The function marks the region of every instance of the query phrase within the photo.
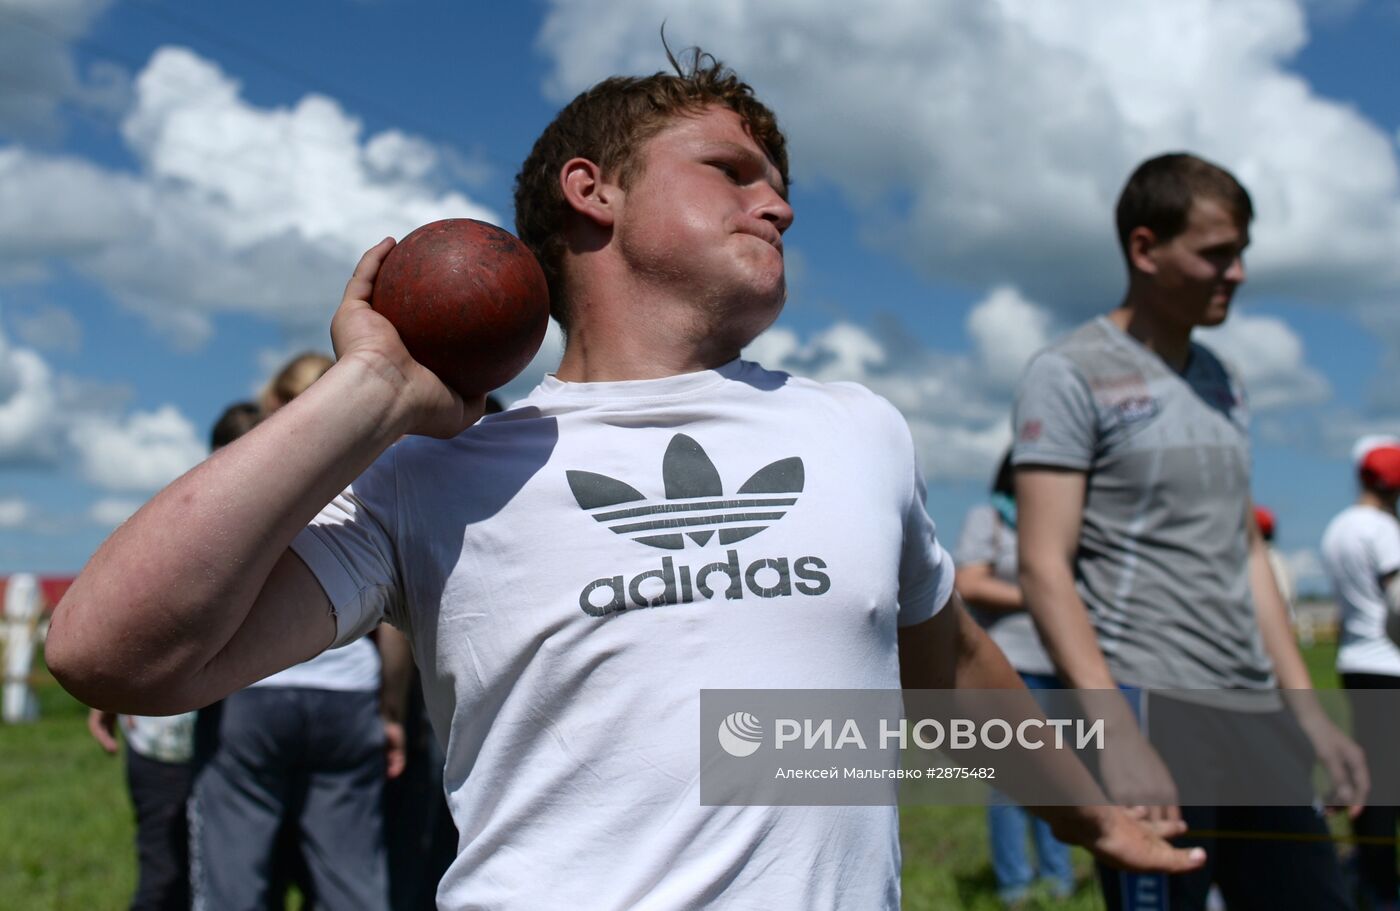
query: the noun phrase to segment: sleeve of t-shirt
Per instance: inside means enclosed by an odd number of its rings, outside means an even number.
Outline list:
[[[935,524],[925,508],[925,484],[917,466],[914,471],[912,495],[905,512],[903,544],[899,576],[899,626],[910,626],[929,620],[946,605],[952,594],[955,570],[953,560],[940,544],[936,532]]]
[[[1379,523],[1378,533],[1373,536],[1372,547],[1374,563],[1377,579],[1400,570],[1400,522],[1389,520]]]
[[[996,564],[1001,555],[998,543],[998,519],[995,509],[990,506],[983,505],[972,508],[967,514],[954,552],[956,565],[966,567],[971,565]]]
[[[1013,413],[1014,440],[1012,458],[1013,465],[1045,465],[1087,470],[1092,463],[1097,440],[1097,415],[1091,393],[1083,377],[1068,359],[1055,352],[1042,352],[1031,361],[1017,388]]]
[[[1016,402],[1011,414],[1011,428],[1015,435],[1011,450],[1011,465],[1049,465],[1086,470],[1093,462],[1093,452],[1098,441],[1098,413],[1093,406],[1093,396],[1084,378],[1065,355],[1043,350],[1029,364],[1016,389]]]
[[[292,540],[291,548],[311,570],[330,599],[335,614],[337,633],[332,648],[347,644],[370,632],[401,600],[402,587],[394,543],[396,496],[394,453],[392,448],[330,503]]]

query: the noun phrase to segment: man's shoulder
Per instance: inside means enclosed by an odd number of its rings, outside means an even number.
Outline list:
[[[1356,555],[1368,553],[1375,544],[1400,539],[1400,520],[1379,510],[1355,504],[1341,511],[1328,523],[1322,535],[1320,552],[1324,562],[1333,571],[1340,571],[1347,560],[1354,559]]]
[[[1354,538],[1383,534],[1393,534],[1400,530],[1400,519],[1379,509],[1358,505],[1350,506],[1334,517],[1327,527],[1324,536],[1342,536]]]
[[[525,407],[487,416],[453,437],[446,439],[415,435],[403,437],[382,454],[352,486],[357,490],[427,490],[440,483],[451,483],[465,475],[479,478],[483,473],[504,471],[514,476],[521,467],[546,460],[557,444],[559,437],[557,422],[536,408]]]
[[[820,380],[766,368],[756,363],[745,361],[746,373],[736,377],[736,381],[748,382],[759,388],[781,393],[785,408],[805,404],[813,407],[828,407],[847,410],[853,413],[865,413],[879,418],[903,420],[899,412],[888,399],[859,382],[844,380]]]
[[[1098,317],[1081,324],[1053,341],[1035,355],[1034,360],[1044,366],[1054,364],[1090,381],[1104,375],[1142,374],[1142,362],[1130,345],[1125,344],[1121,334],[1106,324],[1104,318]]]
[[[1048,352],[1056,352],[1066,356],[1073,354],[1080,355],[1119,347],[1117,337],[1102,317],[1094,317],[1076,326],[1050,342],[1044,350]]]
[[[1354,506],[1349,506],[1344,509],[1329,519],[1323,530],[1320,540],[1320,553],[1324,560],[1328,559],[1331,552],[1336,549],[1343,538],[1349,537],[1348,529]]]

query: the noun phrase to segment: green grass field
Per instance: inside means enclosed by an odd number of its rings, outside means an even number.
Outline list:
[[[125,794],[120,761],[103,753],[85,732],[85,710],[49,679],[39,687],[43,718],[37,723],[19,726],[0,725],[0,877],[0,894],[4,907],[34,911],[99,911],[124,908],[134,886],[131,812]],[[903,810],[901,831],[904,850],[904,907],[913,911],[992,911],[999,908],[985,846],[984,810],[974,807],[914,807]],[[1076,850],[1076,866],[1082,880],[1078,892],[1067,901],[1046,900],[1038,907],[1079,911],[1104,907],[1092,882],[1089,855]],[[1316,646],[1304,652],[1318,687],[1336,687],[1332,646]]]

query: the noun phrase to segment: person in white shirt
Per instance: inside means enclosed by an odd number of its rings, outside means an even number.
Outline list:
[[[674,74],[610,78],[577,96],[542,133],[516,180],[517,231],[541,261],[567,342],[560,368],[513,410],[481,420],[483,397],[464,399],[410,357],[390,323],[367,304],[388,238],[362,257],[331,326],[337,365],[251,434],[160,493],[97,552],[56,612],[49,640],[51,669],[70,690],[108,706],[170,712],[206,702],[358,635],[384,616],[409,634],[434,728],[446,748],[445,788],[460,837],[458,856],[439,887],[439,907],[734,908],[898,908],[900,845],[893,806],[702,806],[696,736],[701,688],[1021,687],[1013,670],[952,594],[953,569],[925,511],[909,428],[890,404],[855,384],[816,384],[741,361],[738,353],[777,317],[786,295],[782,236],[791,223],[786,143],[773,115],[731,71],[700,51]],[[1171,847],[1154,828],[1120,807],[1045,808],[1057,832],[1112,863],[1138,869],[1194,869],[1205,855]]]
[[[1389,609],[1387,591],[1400,571],[1400,523],[1395,515],[1400,494],[1400,445],[1384,441],[1359,446],[1357,472],[1360,489],[1356,502],[1337,515],[1325,529],[1321,549],[1322,559],[1340,609],[1340,639],[1336,667],[1351,700],[1353,724],[1357,739],[1366,750],[1379,789],[1384,789],[1394,778],[1395,757],[1382,750],[1376,734],[1394,725],[1373,698],[1357,695],[1358,691],[1400,689],[1400,649],[1385,633]],[[1357,846],[1361,888],[1372,909],[1390,911],[1400,908],[1396,895],[1400,888],[1394,844],[1371,840]],[[1394,839],[1400,814],[1393,806],[1368,806],[1353,820],[1353,833],[1366,839]]]

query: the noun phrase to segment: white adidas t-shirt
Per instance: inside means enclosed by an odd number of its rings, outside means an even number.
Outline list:
[[[891,405],[855,384],[817,384],[736,360],[720,369],[649,381],[569,384],[550,378],[508,413],[492,416],[449,442],[413,437],[395,446],[298,536],[293,547],[317,575],[337,610],[340,641],[359,635],[385,615],[409,635],[422,673],[428,710],[446,752],[445,789],[460,835],[459,854],[439,887],[442,908],[547,908],[573,903],[596,909],[762,908],[898,908],[898,818],[894,807],[703,807],[699,797],[699,695],[702,688],[898,688],[897,626],[925,621],[946,603],[954,573],[925,510],[908,427]]]
[[[1353,505],[1336,516],[1325,530],[1322,543],[1322,559],[1341,609],[1341,638],[1336,665],[1339,672],[1400,675],[1400,651],[1385,634],[1386,602],[1379,578],[1400,569],[1400,524],[1394,516],[1370,506]]]

